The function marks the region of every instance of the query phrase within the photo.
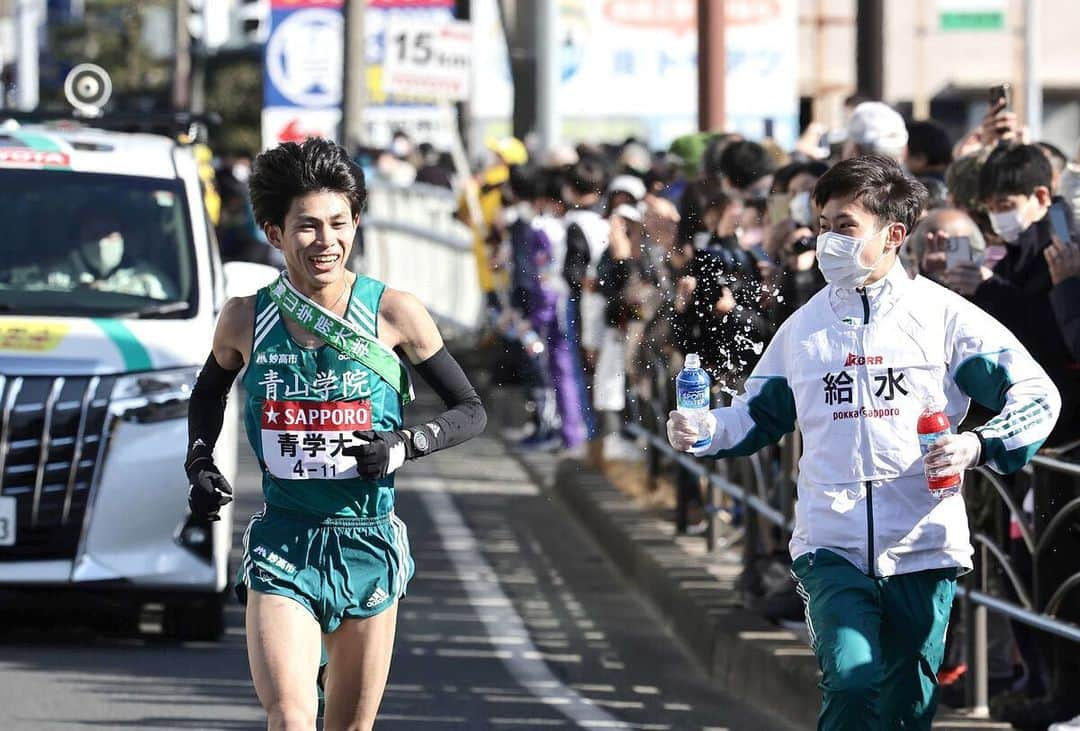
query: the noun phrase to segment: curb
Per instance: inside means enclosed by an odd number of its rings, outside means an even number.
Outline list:
[[[716,560],[714,556],[700,557],[690,555],[603,476],[578,460],[561,460],[556,468],[551,489],[585,526],[624,575],[644,593],[677,636],[725,692],[772,711],[798,728],[811,728],[821,700],[817,685],[820,675],[815,658],[803,639],[741,607],[735,589],[706,568]]]

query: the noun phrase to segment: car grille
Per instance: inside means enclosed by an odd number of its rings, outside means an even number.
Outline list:
[[[43,377],[39,376],[0,376],[0,496],[16,498],[16,542],[14,546],[0,546],[0,561],[73,558],[77,550],[102,444],[110,394],[115,380],[114,376]]]

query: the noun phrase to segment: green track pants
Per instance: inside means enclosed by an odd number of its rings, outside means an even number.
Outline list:
[[[805,604],[808,631],[823,675],[820,685],[823,695],[817,728],[823,731],[895,731],[899,729],[930,729],[938,701],[937,672],[943,658],[946,631],[956,583],[957,568],[946,568],[878,578],[869,577],[844,558],[824,549],[802,555],[794,561],[792,571]]]

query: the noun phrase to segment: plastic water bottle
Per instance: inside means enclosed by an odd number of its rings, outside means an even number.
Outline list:
[[[951,433],[949,419],[937,404],[927,404],[917,422],[917,431],[921,449],[924,459],[931,446],[941,437]],[[924,471],[926,475],[930,492],[939,499],[943,499],[959,493],[961,488],[961,477],[960,473],[932,476],[924,464]]]
[[[696,425],[701,438],[692,445],[695,449],[707,446],[710,442],[706,418],[711,408],[711,380],[707,372],[701,368],[699,355],[695,353],[686,354],[684,366],[676,378],[676,391],[677,411],[688,417],[691,423]]]

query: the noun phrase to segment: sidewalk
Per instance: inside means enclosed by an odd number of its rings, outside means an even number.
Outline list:
[[[818,666],[804,636],[777,626],[742,607],[735,585],[743,566],[736,550],[706,554],[704,538],[676,536],[672,524],[649,513],[608,481],[599,471],[579,460],[562,460],[548,453],[514,453],[540,486],[565,504],[632,585],[644,595],[715,682],[727,692],[770,707],[802,728],[813,729],[820,699]],[[490,429],[497,433],[521,422],[520,401],[503,396],[487,399]],[[969,718],[941,708],[933,729],[952,730],[1008,730],[1011,725]]]

